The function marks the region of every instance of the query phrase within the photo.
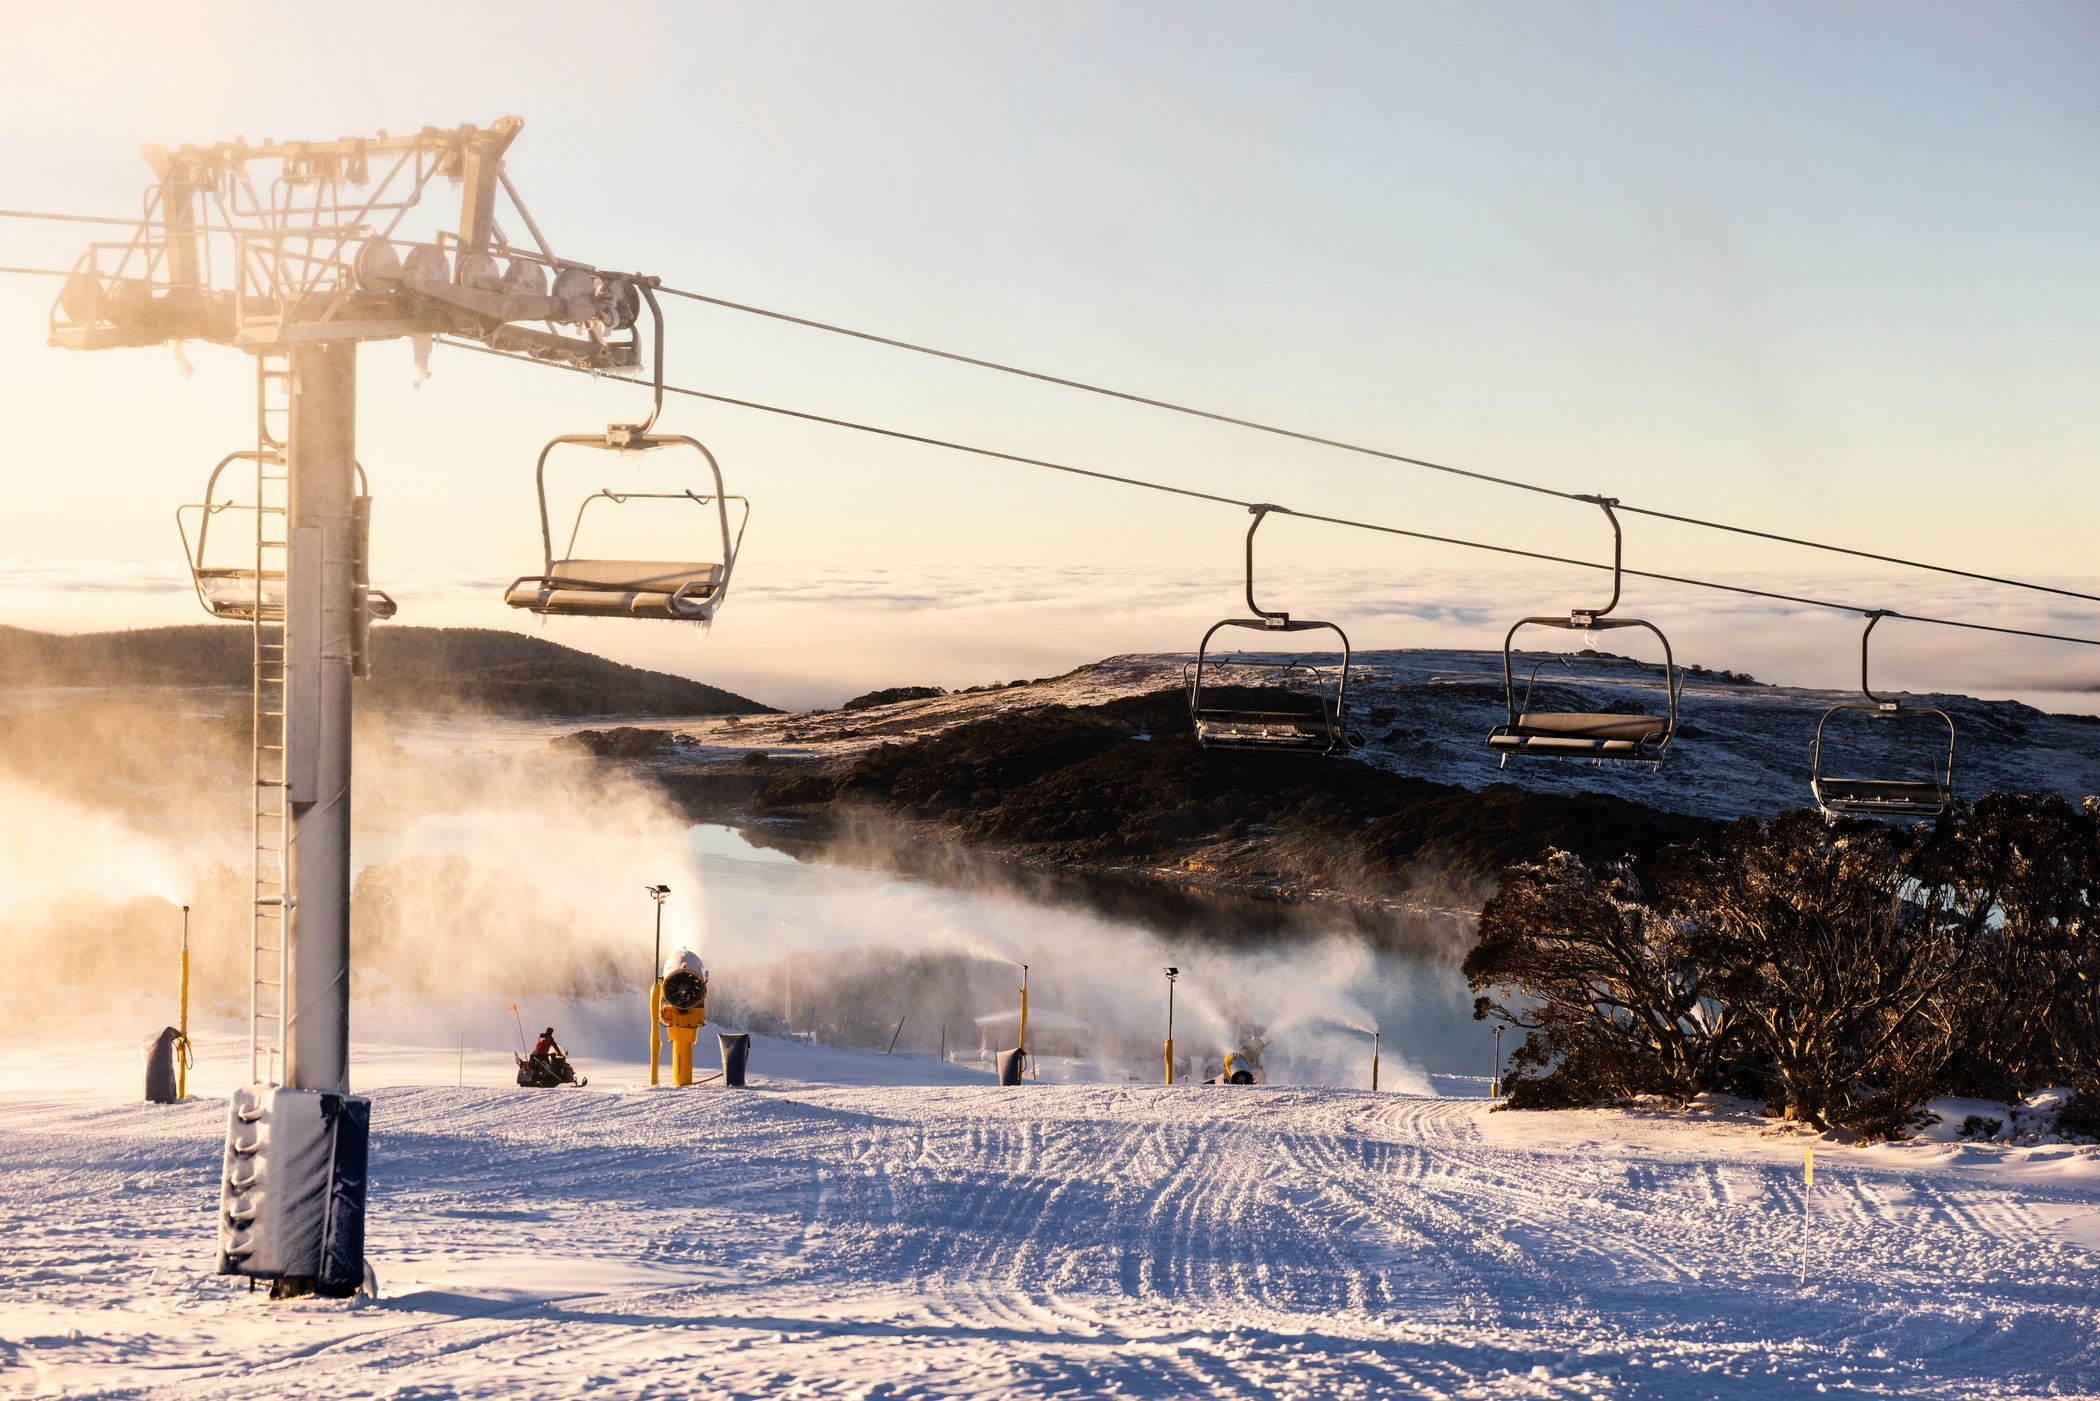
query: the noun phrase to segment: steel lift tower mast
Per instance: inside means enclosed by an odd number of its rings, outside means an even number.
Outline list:
[[[273,1293],[350,1293],[362,1280],[368,1101],[350,1095],[348,1056],[352,677],[367,674],[367,625],[394,612],[392,601],[368,583],[370,500],[356,456],[356,350],[361,341],[444,335],[578,369],[633,374],[644,362],[635,316],[651,280],[614,274],[553,254],[505,174],[504,156],[523,123],[508,116],[491,125],[330,141],[143,148],[154,175],[131,237],[90,246],[67,279],[50,318],[53,345],[90,350],[198,341],[228,346],[257,358],[257,444],[220,462],[202,507],[185,508],[185,540],[200,600],[211,615],[253,627],[253,967],[250,1087],[235,1094],[227,1139],[220,1230],[220,1271],[272,1280]],[[454,228],[411,228],[428,185],[439,175],[458,183],[460,202]],[[255,466],[252,502],[211,500],[224,468],[239,460]],[[211,525],[227,540],[229,511],[255,524],[232,565],[210,553]],[[530,243],[515,246],[497,218],[501,202]]]

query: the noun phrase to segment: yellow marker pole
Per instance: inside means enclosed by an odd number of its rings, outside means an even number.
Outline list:
[[[660,976],[653,982],[650,994],[650,1012],[649,1083],[654,1086],[659,1084],[659,1073],[660,1055],[663,1032],[660,1022],[662,1003],[663,980]]]
[[[1167,1033],[1165,1041],[1165,1083],[1170,1086],[1174,1083],[1174,1040],[1173,1036],[1174,992],[1179,970],[1173,967],[1164,968],[1169,986],[1169,993],[1167,1015]]]
[[[1813,1162],[1813,1143],[1804,1145],[1804,1208],[1799,1266],[1796,1283],[1804,1283],[1809,1245],[1809,1228],[1814,1167]]]
[[[179,991],[178,1042],[176,1050],[177,1102],[186,1098],[186,1064],[189,1058],[189,1039],[187,1035],[187,1014],[189,1002],[190,974],[189,939],[189,905],[182,906],[183,919],[179,961]]]

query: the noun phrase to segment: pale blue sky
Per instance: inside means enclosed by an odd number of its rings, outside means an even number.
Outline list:
[[[367,4],[352,15],[281,6],[86,5],[0,16],[0,45],[19,57],[0,115],[13,136],[0,206],[128,212],[146,177],[137,142],[338,135],[523,115],[511,172],[558,251],[729,296],[1550,484],[2009,572],[2090,577],[2100,504],[2100,7],[2089,5],[747,4],[561,7],[523,3],[497,10]],[[1193,424],[683,305],[673,307],[672,378],[738,395],[1300,505],[1561,552],[1601,554],[1601,526],[1574,507]],[[1231,611],[1239,519],[1228,510],[1118,493],[721,408],[678,404],[668,423],[707,438],[756,505],[746,577],[844,564],[897,570],[1166,566],[1217,579],[1215,613]],[[169,511],[250,428],[245,363],[202,347],[185,382],[157,350],[80,356],[42,348],[46,284],[0,278],[0,371],[9,387],[13,494],[0,559],[174,561]],[[532,563],[531,459],[541,439],[625,414],[633,392],[441,352],[420,392],[399,344],[364,352],[362,452],[379,488],[381,574],[507,579]],[[696,649],[613,624],[562,638],[720,679],[822,673],[772,659],[889,626],[844,598],[819,621],[751,598]],[[1274,532],[1278,564],[1385,575],[1471,570],[1467,600],[1529,612],[1588,580],[1492,574],[1474,557],[1300,527]],[[1842,571],[1840,562],[1637,522],[1630,557],[1670,571]],[[119,627],[162,605],[12,589],[0,621]],[[0,263],[64,264],[84,239],[78,230],[0,222]],[[968,674],[975,658],[913,633],[894,669]],[[405,620],[514,624],[498,603],[424,613],[404,588]],[[1060,616],[1052,656],[1097,656],[1083,616]],[[1990,690],[1998,660],[1972,649],[1948,684]],[[1841,654],[1853,625],[1834,618],[1802,643]],[[1187,647],[1178,613],[1155,646]],[[983,642],[986,675],[1014,651]],[[1396,622],[1375,644],[1421,641]]]

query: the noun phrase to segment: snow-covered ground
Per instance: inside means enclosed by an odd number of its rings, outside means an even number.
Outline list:
[[[507,1056],[358,1046],[352,1072],[376,1100],[370,1256],[382,1286],[377,1300],[272,1304],[210,1271],[224,1092],[246,1061],[233,1037],[207,1041],[192,1104],[138,1105],[135,1042],[80,1039],[0,1051],[0,1395],[401,1397],[1790,1396],[1851,1389],[1888,1396],[2100,1395],[2100,1148],[1926,1143],[1859,1148],[1817,1141],[1813,1195],[1803,1203],[1803,1135],[1727,1105],[1688,1115],[1491,1113],[1476,1084],[1439,1076],[1440,1098],[1349,1090],[1062,1085],[1000,1090],[963,1067],[759,1039],[749,1090],[644,1088],[636,1065],[587,1061],[588,1090],[534,1093],[507,1086]]]

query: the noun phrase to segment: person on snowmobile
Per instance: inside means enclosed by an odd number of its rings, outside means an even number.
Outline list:
[[[568,1083],[582,1087],[587,1082],[577,1076],[564,1050],[555,1038],[551,1025],[542,1032],[528,1057],[519,1059],[518,1085],[526,1087],[555,1088]]]

